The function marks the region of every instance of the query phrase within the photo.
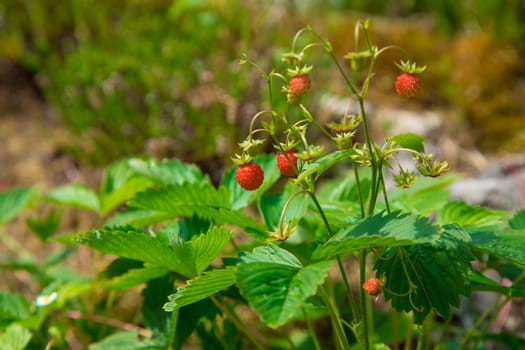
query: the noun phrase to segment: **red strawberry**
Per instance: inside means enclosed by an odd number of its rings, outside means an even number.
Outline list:
[[[279,169],[281,174],[285,176],[292,177],[297,175],[296,171],[297,167],[297,158],[294,150],[290,150],[286,152],[288,159],[286,157],[284,153],[280,152],[277,153],[277,165]]]
[[[306,93],[310,88],[311,87],[311,83],[308,74],[301,74],[303,75],[298,75],[292,76],[289,82],[289,86],[290,92],[294,97],[299,97]]]
[[[236,180],[241,187],[245,189],[250,191],[255,190],[260,187],[263,182],[264,178],[264,173],[261,167],[256,163],[251,161],[248,163],[239,165],[236,171],[235,176]]]
[[[398,76],[395,82],[395,87],[397,92],[400,96],[407,97],[412,97],[419,91],[420,87],[420,79],[417,74],[413,74],[406,72],[401,72]]]
[[[382,290],[383,283],[380,279],[376,278],[370,278],[363,283],[363,288],[368,294],[372,296],[376,296],[380,294]]]

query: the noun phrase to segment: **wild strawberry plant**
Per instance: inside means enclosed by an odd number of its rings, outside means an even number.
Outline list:
[[[492,316],[513,298],[525,295],[525,211],[509,213],[448,200],[447,186],[455,177],[443,176],[449,165],[425,152],[424,138],[413,134],[393,135],[380,142],[372,140],[365,100],[373,78],[374,66],[386,50],[403,50],[395,46],[379,48],[369,42],[367,21],[356,25],[356,50],[345,55],[351,74],[335,55],[330,44],[310,28],[299,31],[293,40],[291,51],[282,56],[286,71],[281,73],[274,69],[267,73],[245,55],[243,60],[257,68],[268,83],[269,108],[254,115],[246,139],[239,143],[239,153],[234,158],[234,163],[216,187],[197,167],[174,160],[127,159],[108,167],[98,192],[78,184],[53,189],[45,197],[48,201],[98,212],[103,227],[84,232],[59,236],[57,240],[67,244],[80,245],[118,257],[96,278],[96,284],[119,292],[142,284],[141,331],[117,332],[96,345],[101,348],[123,344],[129,348],[181,348],[193,332],[200,340],[202,348],[227,349],[256,348],[296,349],[409,348],[414,341],[421,348],[476,348],[480,342],[496,338],[487,331]],[[348,91],[348,99],[357,102],[360,111],[322,125],[308,109],[308,98],[315,98],[314,62],[319,55],[329,56]],[[459,329],[450,321],[463,296],[470,297],[472,290],[491,291],[502,294],[470,329]],[[402,83],[393,83],[402,99],[415,94],[420,85],[418,75],[424,69],[404,60],[398,67],[412,70]],[[483,275],[484,269],[493,268],[513,282],[506,286]],[[61,298],[65,292],[62,283],[46,287],[46,295]],[[403,168],[397,157],[406,153],[414,159],[414,170]],[[36,326],[15,317],[8,322],[20,324],[29,336]],[[326,141],[310,141],[313,128],[326,137]],[[387,177],[390,173],[398,188],[387,191]],[[271,144],[276,154],[262,154],[262,144]],[[46,305],[47,314],[64,305],[51,302]],[[501,342],[524,342],[516,337],[502,337]],[[325,334],[326,324],[330,324],[329,338]]]

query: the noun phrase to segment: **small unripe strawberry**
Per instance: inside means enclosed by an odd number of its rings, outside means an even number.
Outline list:
[[[383,282],[380,279],[376,278],[370,278],[364,282],[362,287],[368,294],[372,296],[376,296],[380,294],[382,291]]]
[[[400,96],[407,97],[412,97],[419,91],[420,87],[420,79],[418,75],[405,72],[401,72],[396,79],[395,84],[396,91]]]
[[[261,167],[256,163],[251,161],[248,163],[239,165],[236,171],[235,176],[236,180],[241,187],[245,189],[250,191],[255,190],[260,187],[263,182],[264,178],[264,173]]]
[[[299,97],[303,95],[310,89],[311,85],[310,79],[308,74],[301,74],[303,75],[298,75],[292,76],[289,82],[289,86],[290,92],[293,96],[298,97]]]
[[[277,163],[277,167],[279,168],[281,174],[285,176],[292,177],[297,175],[296,168],[297,170],[297,158],[294,150],[290,150],[286,152],[287,158],[284,153],[280,152],[277,153],[277,157],[276,159]]]

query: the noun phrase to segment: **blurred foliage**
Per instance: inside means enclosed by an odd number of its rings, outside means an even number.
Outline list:
[[[57,107],[66,125],[78,135],[77,141],[64,146],[71,152],[92,163],[105,164],[119,157],[146,153],[161,157],[174,156],[197,162],[215,158],[227,160],[235,147],[236,133],[243,132],[256,105],[265,104],[259,90],[265,85],[255,69],[239,66],[238,61],[244,51],[265,70],[277,59],[268,54],[269,48],[278,49],[288,34],[309,23],[328,32],[340,54],[353,47],[352,28],[357,17],[377,15],[387,19],[374,34],[378,42],[397,42],[413,53],[416,60],[432,67],[423,75],[425,89],[420,99],[423,104],[433,103],[453,105],[461,110],[466,121],[472,124],[478,145],[485,149],[503,148],[512,150],[523,146],[522,137],[514,134],[522,127],[523,104],[518,83],[509,85],[519,73],[525,35],[525,4],[519,0],[478,0],[465,2],[448,0],[356,1],[342,0],[267,1],[217,0],[146,0],[110,0],[103,2],[88,0],[69,0],[59,4],[51,0],[12,0],[0,2],[0,56],[18,63],[33,73],[47,100]],[[392,93],[391,81],[396,73],[395,67],[383,67],[379,64],[376,69],[390,70],[390,75],[384,73],[377,87]],[[479,55],[490,55],[496,63],[503,54],[503,65],[484,66]],[[330,78],[318,77],[324,81],[323,89],[330,90]],[[494,115],[504,115],[499,125],[494,125]],[[473,85],[484,91],[472,96]],[[487,133],[496,129],[496,134],[488,142]],[[481,39],[470,40],[469,35],[476,36],[478,32]]]
[[[20,63],[35,73],[47,99],[58,107],[66,124],[82,136],[78,145],[70,145],[94,163],[104,163],[121,156],[149,151],[162,156],[171,155],[184,156],[189,154],[197,160],[230,150],[236,123],[238,102],[247,89],[247,80],[242,73],[237,61],[252,36],[249,19],[254,10],[237,0],[211,1],[200,0],[172,1],[111,1],[101,4],[83,0],[73,0],[60,7],[53,1],[43,1],[14,1],[0,8],[7,22],[7,30],[0,38],[0,54]]]

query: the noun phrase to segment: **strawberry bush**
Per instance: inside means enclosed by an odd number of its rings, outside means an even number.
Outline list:
[[[355,49],[342,60],[335,56],[329,43],[309,27],[299,31],[292,41],[291,50],[283,55],[283,66],[265,70],[245,55],[241,61],[257,69],[268,84],[268,106],[253,117],[247,137],[240,142],[233,163],[216,186],[197,166],[174,159],[123,159],[106,168],[99,190],[76,183],[53,189],[42,196],[43,201],[96,213],[101,226],[82,232],[54,235],[58,219],[55,214],[29,221],[31,229],[43,240],[53,239],[67,246],[43,265],[25,263],[21,257],[6,268],[30,270],[41,277],[42,291],[32,304],[17,293],[0,294],[1,344],[16,344],[12,348],[54,346],[67,349],[64,329],[51,316],[61,313],[78,322],[82,297],[101,288],[114,295],[105,305],[105,316],[90,315],[89,321],[107,324],[113,331],[90,345],[90,349],[180,349],[196,338],[204,349],[397,349],[417,344],[418,349],[444,348],[473,349],[489,341],[523,345],[524,339],[490,333],[489,328],[499,310],[512,300],[525,295],[525,210],[510,213],[449,200],[447,186],[457,178],[447,173],[449,164],[425,152],[424,139],[414,134],[393,135],[380,142],[372,139],[365,101],[370,84],[374,82],[374,66],[384,51],[397,50],[404,60],[398,67],[410,67],[411,80],[424,70],[409,61],[408,53],[396,46],[376,47],[368,39],[368,22],[357,23]],[[358,111],[348,113],[324,126],[307,107],[318,82],[314,78],[316,62],[327,56],[340,73],[340,81],[347,87],[349,101],[357,102]],[[98,252],[115,256],[96,277],[80,276],[59,267],[71,252],[69,246],[84,246]],[[473,291],[490,291],[502,295],[468,328],[459,328],[452,318],[464,297],[468,299]],[[140,287],[140,323],[115,322],[109,314],[118,293]],[[11,190],[0,195],[0,223],[11,219],[37,195],[39,188]],[[403,99],[415,94],[421,82],[416,83],[393,84]],[[494,269],[512,282],[505,285],[482,274],[487,269]],[[414,164],[409,169],[398,160],[401,154],[409,154]],[[326,138],[322,141],[310,137],[315,130]],[[275,154],[262,152],[266,145],[275,148]],[[75,326],[90,328],[81,322]]]

